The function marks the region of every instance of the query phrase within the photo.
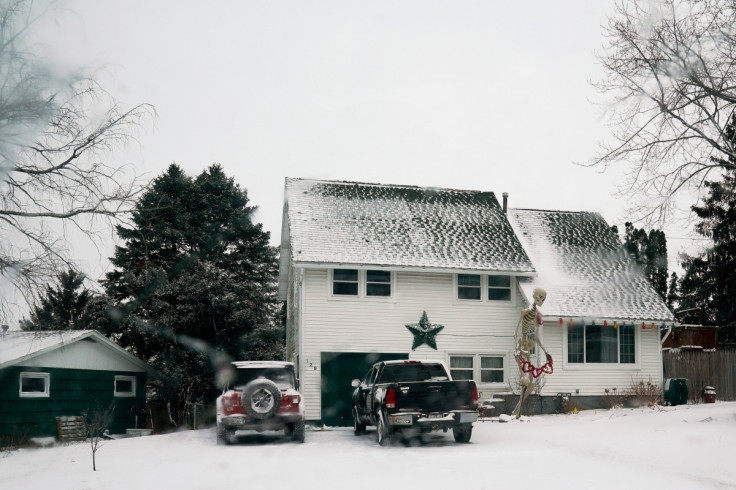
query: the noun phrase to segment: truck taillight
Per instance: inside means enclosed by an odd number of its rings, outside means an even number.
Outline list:
[[[225,415],[230,415],[236,413],[245,413],[244,409],[241,402],[241,396],[240,392],[234,391],[222,397],[222,404],[223,410]]]
[[[471,387],[471,405],[473,408],[477,408],[478,404],[479,396],[477,387],[474,383]]]
[[[282,411],[291,412],[299,412],[299,405],[301,401],[301,396],[297,394],[296,395],[292,394],[282,393],[280,408]]]
[[[393,388],[391,388],[387,390],[385,397],[385,404],[386,408],[392,408],[390,409],[396,408],[396,390]]]

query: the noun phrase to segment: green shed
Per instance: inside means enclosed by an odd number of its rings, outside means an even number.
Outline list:
[[[81,415],[88,410],[105,409],[114,406],[112,423],[108,427],[111,434],[122,433],[129,428],[144,428],[146,421],[146,388],[147,376],[155,373],[152,368],[95,330],[66,330],[29,332],[10,331],[0,334],[0,441],[19,441],[30,437],[57,436],[56,417]]]

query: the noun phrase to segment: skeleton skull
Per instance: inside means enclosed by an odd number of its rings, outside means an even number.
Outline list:
[[[542,305],[546,299],[547,294],[545,290],[541,288],[535,288],[533,292],[533,296],[534,302],[536,306],[542,306]]]

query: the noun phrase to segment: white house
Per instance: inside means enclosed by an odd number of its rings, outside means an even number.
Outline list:
[[[635,379],[663,381],[659,329],[674,322],[672,314],[622,248],[615,234],[597,213],[504,209],[491,191],[487,192],[286,178],[282,234],[279,294],[287,303],[287,359],[297,365],[308,420],[319,420],[329,425],[350,425],[350,379],[361,377],[372,363],[384,359],[437,359],[447,362],[455,379],[475,379],[483,399],[508,395],[511,404],[519,372],[513,357],[513,335],[522,310],[530,304],[531,290],[541,286],[548,292],[540,338],[554,359],[554,373],[545,377],[539,410],[549,410],[558,393],[570,393],[590,403],[599,402],[606,388],[625,388]],[[426,311],[430,335],[415,335],[407,326],[418,324]]]

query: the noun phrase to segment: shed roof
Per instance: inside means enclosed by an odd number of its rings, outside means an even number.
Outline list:
[[[509,219],[538,273],[537,277],[520,279],[520,286],[527,299],[531,299],[534,288],[541,287],[547,291],[547,298],[542,308],[545,316],[553,316],[596,319],[660,321],[670,322],[675,319],[664,302],[645,277],[641,268],[624,250],[617,236],[598,213],[536,210],[528,209],[510,209]]]
[[[285,217],[288,221],[288,243],[294,263],[301,265],[359,265],[384,267],[482,271],[532,275],[535,270],[516,236],[493,193],[476,191],[286,178]]]
[[[149,373],[155,374],[154,370],[147,364],[122,348],[95,330],[56,330],[52,331],[10,331],[0,335],[0,369],[20,363],[24,361],[64,347],[84,339],[89,339],[104,345]]]

